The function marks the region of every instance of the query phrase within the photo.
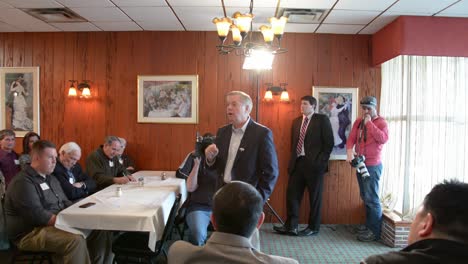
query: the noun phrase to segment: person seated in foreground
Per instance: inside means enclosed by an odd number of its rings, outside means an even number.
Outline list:
[[[186,158],[177,171],[176,175],[187,179],[186,183],[189,196],[184,205],[186,209],[186,215],[185,220],[189,230],[189,241],[194,245],[202,246],[205,242],[207,237],[207,230],[210,223],[210,217],[212,210],[212,199],[216,189],[217,175],[215,171],[207,168],[205,161],[205,151],[206,147],[213,143],[214,136],[210,133],[205,133],[202,138],[201,142],[197,142],[195,151],[192,151]]]
[[[87,174],[95,180],[99,190],[103,189],[113,184],[125,184],[131,181],[135,181],[134,176],[129,175],[123,166],[119,163],[117,155],[122,146],[118,137],[114,136],[107,136],[105,139],[103,144],[89,155],[86,160],[86,168]]]
[[[54,253],[54,263],[86,264],[91,263],[110,263],[112,259],[111,247],[112,239],[112,233],[107,231],[94,231],[85,239],[82,235],[70,233],[59,229],[54,226],[57,218],[57,214],[71,204],[64,193],[57,179],[51,175],[56,164],[57,153],[54,144],[48,141],[41,140],[34,143],[31,152],[31,166],[27,165],[12,181],[6,193],[5,208],[7,223],[7,231],[9,238],[20,250],[29,251],[45,251]]]
[[[298,263],[296,260],[278,256],[268,255],[256,250],[250,243],[250,238],[254,230],[262,225],[265,216],[263,212],[263,199],[259,192],[253,187],[250,184],[238,181],[232,181],[224,186],[214,195],[213,202],[213,212],[211,216],[211,220],[216,231],[211,236],[203,247],[196,246],[184,241],[177,241],[170,247],[168,257],[168,263],[180,264],[185,263],[273,263]]]
[[[425,198],[422,205],[419,209],[411,225],[408,241],[409,245],[400,251],[371,256],[362,261],[363,264],[375,264],[379,263],[402,264],[407,263],[415,264],[419,263],[430,264],[443,264],[468,263],[468,184],[454,180],[450,180],[436,185]]]
[[[120,164],[126,169],[128,173],[133,173],[136,171],[136,167],[134,162],[132,158],[126,154],[124,154],[127,144],[127,141],[123,138],[119,137],[120,142],[122,147],[121,148],[118,152],[117,156]]]
[[[78,162],[81,157],[81,149],[77,143],[73,142],[68,142],[61,146],[59,152],[59,156],[53,173],[59,181],[64,192],[69,200],[74,202],[91,194],[96,190],[96,182],[92,179],[83,171],[81,166]]]

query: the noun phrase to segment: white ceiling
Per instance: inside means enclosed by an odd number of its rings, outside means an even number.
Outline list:
[[[145,30],[158,31],[215,31],[215,26],[211,22],[214,17],[223,17],[222,0],[0,0],[0,32],[24,32],[77,31],[141,31]],[[460,17],[468,17],[468,0],[284,0],[279,2],[281,7],[329,9],[331,10],[323,22],[319,24],[299,24],[287,23],[286,32],[329,33],[342,34],[373,34],[401,15]],[[62,8],[67,7],[86,19],[89,22],[71,23],[47,23],[33,17],[21,10],[23,8]],[[267,24],[266,18],[274,16],[278,0],[254,0],[253,12],[255,17],[253,26],[255,30],[262,24]],[[224,0],[227,14],[232,15],[236,10],[245,13],[249,11],[250,0]]]

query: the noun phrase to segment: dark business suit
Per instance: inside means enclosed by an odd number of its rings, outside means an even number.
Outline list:
[[[72,167],[71,172],[75,178],[75,182],[83,182],[86,184],[82,187],[78,188],[72,185],[69,180],[69,176],[66,169],[58,158],[53,174],[59,181],[64,192],[69,200],[74,201],[84,198],[90,194],[94,193],[96,190],[96,182],[85,173],[82,169],[79,163],[77,163]]]
[[[250,119],[239,146],[233,165],[231,175],[231,179],[246,182],[252,185],[259,191],[265,203],[272,192],[278,177],[278,162],[275,147],[273,141],[273,136],[270,129],[257,123]],[[226,125],[218,130],[215,143],[219,151],[213,166],[215,167],[218,173],[218,186],[224,185],[224,172],[228,157],[229,148],[232,132],[232,125]]]
[[[320,226],[323,183],[324,174],[327,170],[328,161],[334,145],[334,141],[333,134],[330,122],[327,116],[320,114],[314,113],[309,121],[304,140],[304,150],[305,156],[297,157],[296,149],[298,144],[303,117],[299,117],[294,120],[292,125],[291,156],[288,169],[289,179],[287,193],[287,210],[288,218],[285,226],[292,228],[297,228],[299,219],[299,209],[305,187],[307,186],[309,193],[310,210],[309,217],[309,228],[315,231],[319,230]]]

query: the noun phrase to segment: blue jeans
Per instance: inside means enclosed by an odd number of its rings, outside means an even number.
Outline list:
[[[210,219],[211,211],[205,211],[198,210],[189,212],[186,216],[186,222],[188,226],[189,230],[189,242],[195,245],[200,246],[204,245],[206,240],[207,234],[207,229],[210,223]]]
[[[382,172],[383,165],[381,164],[374,166],[367,166],[368,171],[371,176],[364,178],[357,172],[357,178],[359,186],[361,199],[362,199],[365,205],[366,209],[366,224],[367,228],[371,230],[377,239],[381,238],[380,237],[382,220],[382,210],[379,197],[379,182]]]

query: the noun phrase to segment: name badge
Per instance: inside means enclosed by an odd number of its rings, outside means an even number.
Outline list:
[[[114,166],[114,162],[113,161],[109,161],[109,166],[112,167]]]
[[[43,191],[50,189],[49,188],[48,184],[46,183],[41,183],[40,186]]]
[[[14,161],[15,165],[19,165],[20,164],[19,160],[15,159]]]

